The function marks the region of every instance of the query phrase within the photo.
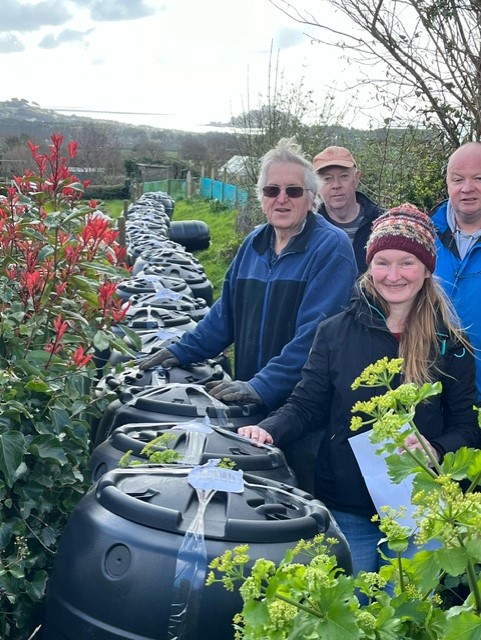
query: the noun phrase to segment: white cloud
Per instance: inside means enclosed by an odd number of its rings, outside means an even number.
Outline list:
[[[69,20],[72,16],[63,3],[58,2],[58,0],[43,0],[42,2],[26,4],[18,0],[2,0],[2,16],[0,22],[0,31],[17,31],[22,32],[35,31],[46,25],[50,26],[63,24]]]
[[[21,41],[13,34],[0,34],[0,53],[11,53],[24,51],[25,47]]]
[[[108,111],[174,114],[161,122],[145,122],[157,126],[178,126],[179,120],[196,124],[214,121],[226,121],[246,108],[257,108],[269,93],[269,52],[285,81],[295,83],[305,78],[304,87],[314,90],[320,105],[333,83],[340,85],[345,75],[334,49],[325,51],[305,35],[305,26],[292,21],[267,0],[41,0],[2,0],[1,30],[9,20],[9,33],[0,38],[0,53],[2,57],[2,78],[0,101],[19,95],[44,107],[64,107]]]

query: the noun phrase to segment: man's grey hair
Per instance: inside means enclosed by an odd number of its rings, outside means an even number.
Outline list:
[[[315,172],[311,161],[306,158],[303,153],[300,145],[296,143],[295,138],[282,138],[278,143],[276,147],[270,150],[263,156],[257,183],[257,197],[261,203],[263,195],[262,190],[267,182],[267,174],[271,166],[276,163],[288,163],[297,164],[304,168],[305,174],[305,182],[304,187],[309,190],[312,201],[311,210],[317,212],[320,202],[320,181],[319,177]]]

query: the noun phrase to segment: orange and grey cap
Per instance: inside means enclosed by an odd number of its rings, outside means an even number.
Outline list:
[[[314,170],[317,172],[327,167],[334,166],[338,166],[348,168],[352,168],[357,166],[354,158],[350,151],[344,147],[334,146],[330,146],[325,149],[314,157],[313,162]]]

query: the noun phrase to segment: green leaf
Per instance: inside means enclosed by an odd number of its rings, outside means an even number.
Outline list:
[[[440,561],[435,552],[429,551],[419,551],[410,559],[403,559],[402,562],[403,569],[409,574],[411,581],[415,583],[418,591],[422,593],[427,593],[434,589],[438,585],[441,568]]]
[[[140,338],[138,333],[132,329],[125,325],[120,324],[119,327],[128,339],[131,347],[135,348],[138,352],[142,346]]]
[[[388,468],[388,474],[394,483],[399,483],[411,475],[413,475],[416,470],[419,470],[419,464],[409,455],[397,453],[385,457]]]
[[[481,640],[481,617],[477,614],[471,611],[461,611],[458,615],[448,618],[445,630],[445,635],[443,636],[443,640]]]
[[[50,391],[50,387],[44,380],[37,378],[30,380],[24,385],[26,389],[41,393],[46,393]]]
[[[267,604],[265,601],[249,600],[245,605],[242,612],[247,624],[256,627],[265,625],[269,623],[269,614]]]
[[[451,476],[456,480],[464,480],[469,474],[470,478],[474,478],[477,474],[481,473],[481,450],[476,450],[465,447],[463,447],[454,452],[449,452],[445,454],[442,465],[443,472]]]
[[[357,624],[357,620],[354,614],[345,603],[337,602],[331,606],[325,615],[324,619],[317,621],[316,628],[320,638],[325,638],[331,640],[355,640],[361,637],[361,631]]]
[[[469,557],[468,552],[462,548],[446,548],[444,547],[435,551],[436,555],[443,570],[449,574],[454,576],[462,574],[465,570],[467,566]]]
[[[99,330],[95,334],[93,338],[93,343],[95,347],[98,351],[104,351],[110,348],[110,339],[109,334],[103,331]]]
[[[0,470],[3,474],[6,485],[12,487],[15,480],[15,474],[22,461],[26,451],[25,444],[25,439],[22,433],[13,430],[1,435],[0,436]]]
[[[62,444],[59,439],[52,435],[39,435],[32,440],[28,449],[29,453],[43,459],[55,461],[60,464],[64,464],[68,461],[63,448]]]
[[[45,595],[46,587],[48,576],[47,572],[43,571],[37,571],[25,584],[25,589],[28,595],[35,601],[39,600]]]
[[[481,563],[481,541],[479,537],[467,540],[465,544],[469,555],[473,558],[476,563]]]

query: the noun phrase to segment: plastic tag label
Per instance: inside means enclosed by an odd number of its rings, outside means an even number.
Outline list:
[[[182,294],[175,292],[170,289],[164,287],[159,289],[158,289],[154,295],[153,299],[156,300],[162,299],[173,300],[178,300],[182,298]]]
[[[179,337],[183,335],[184,331],[180,330],[170,330],[162,329],[155,333],[157,337],[162,339],[166,339],[174,337]]]
[[[243,471],[227,469],[218,466],[220,459],[211,459],[205,465],[193,467],[188,476],[188,483],[197,490],[202,490],[211,491],[209,490],[237,493],[242,493],[244,489]]]
[[[210,434],[214,432],[213,428],[203,422],[196,420],[180,423],[171,428],[170,431],[176,430]]]

